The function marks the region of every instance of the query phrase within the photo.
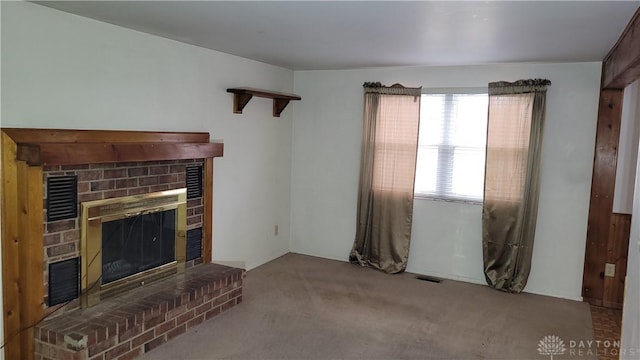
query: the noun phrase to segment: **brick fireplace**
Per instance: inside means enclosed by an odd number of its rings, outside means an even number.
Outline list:
[[[222,155],[223,144],[209,142],[209,133],[195,133],[25,129],[2,129],[2,222],[4,332],[7,339],[5,354],[8,358],[30,359],[34,358],[91,359],[131,358],[154,348],[186,330],[241,302],[243,270],[211,264],[212,194],[213,159]],[[60,264],[81,263],[81,211],[69,218],[48,220],[47,205],[51,200],[47,185],[48,180],[58,177],[71,177],[75,179],[77,206],[85,202],[125,197],[138,198],[142,195],[186,188],[187,169],[200,167],[202,191],[186,201],[186,231],[195,245],[190,248],[188,261],[182,263],[186,271],[153,282],[117,295],[110,295],[92,307],[80,307],[80,293],[66,292],[61,301],[59,295],[60,279],[78,278],[78,285],[84,275],[69,272],[70,267],[59,273]]]
[[[179,160],[82,165],[56,166],[44,166],[43,171],[43,182],[44,204],[48,203],[46,191],[48,179],[64,176],[77,176],[77,199],[79,204],[83,202],[118,198],[133,195],[141,195],[161,191],[178,189],[186,187],[186,168],[191,167],[203,167],[204,159],[187,159]],[[73,219],[67,219],[44,223],[44,299],[45,305],[49,305],[48,296],[49,292],[48,283],[49,276],[48,272],[50,265],[65,260],[80,257],[80,211],[77,216]],[[187,214],[186,221],[187,231],[202,228],[204,207],[203,198],[201,196],[187,200]],[[78,300],[74,300],[64,308],[56,311],[55,316],[69,309],[78,308]],[[202,256],[197,257],[185,263],[187,268],[202,263]],[[47,219],[45,206],[43,217]]]

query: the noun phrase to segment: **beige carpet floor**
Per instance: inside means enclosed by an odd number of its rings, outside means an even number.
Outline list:
[[[143,359],[411,359],[551,359],[538,353],[538,343],[547,335],[557,335],[566,347],[563,355],[556,354],[553,359],[598,359],[588,353],[572,351],[571,341],[594,340],[589,304],[530,294],[507,294],[483,286],[447,280],[437,283],[416,280],[413,274],[388,275],[375,270],[341,262],[294,254],[288,254],[246,273],[243,303],[175,338],[166,344],[144,355]]]

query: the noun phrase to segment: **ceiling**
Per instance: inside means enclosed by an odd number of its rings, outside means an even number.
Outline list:
[[[428,65],[466,65],[509,62],[570,62],[602,60],[614,44],[640,4],[640,0],[629,1],[317,1],[44,1],[39,4],[87,17],[187,43],[296,70],[362,68],[366,67]]]

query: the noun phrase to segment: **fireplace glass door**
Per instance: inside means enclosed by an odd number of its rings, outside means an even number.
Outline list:
[[[123,219],[102,223],[102,284],[106,284],[116,280],[172,262],[175,258],[176,209],[153,213],[141,214]]]

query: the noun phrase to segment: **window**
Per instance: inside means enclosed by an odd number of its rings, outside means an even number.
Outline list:
[[[484,94],[471,90],[466,93],[454,93],[441,91],[422,95],[418,149],[415,184],[415,197],[422,197],[477,202],[481,202],[483,197],[488,97],[484,88]]]

